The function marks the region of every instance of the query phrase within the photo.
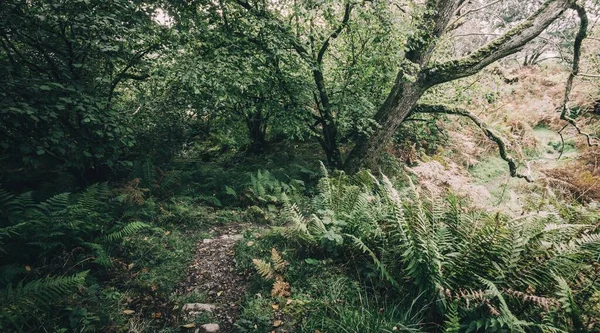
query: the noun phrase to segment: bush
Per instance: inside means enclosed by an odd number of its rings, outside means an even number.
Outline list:
[[[600,253],[600,235],[595,224],[566,223],[557,213],[543,217],[527,217],[511,220],[503,216],[470,209],[450,194],[446,199],[431,197],[412,186],[398,191],[385,175],[381,180],[364,171],[353,178],[342,174],[334,178],[326,175],[319,184],[319,193],[308,207],[289,206],[287,215],[291,225],[278,230],[289,240],[287,252],[299,253],[297,260],[308,258],[331,258],[334,265],[341,267],[365,286],[371,285],[372,295],[387,295],[397,300],[410,295],[424,315],[420,328],[437,331],[443,328],[448,332],[503,331],[549,331],[564,330],[579,332],[598,320],[582,310],[596,308],[598,303],[589,299],[600,286],[594,277],[596,269],[595,261]],[[304,281],[291,279],[292,290],[303,288]]]
[[[0,329],[5,330],[38,330],[52,322],[60,326],[62,321],[68,320],[65,316],[66,305],[86,282],[89,277],[89,270],[94,269],[96,277],[102,276],[104,270],[112,265],[110,253],[121,240],[141,230],[151,228],[148,224],[137,221],[123,221],[113,218],[119,210],[119,205],[111,200],[112,196],[107,184],[95,184],[79,194],[62,193],[40,202],[34,201],[34,195],[30,192],[16,196],[0,190],[1,225],[0,230],[0,250],[2,254],[0,265],[0,279],[5,287],[0,290]],[[44,309],[42,317],[36,309]]]

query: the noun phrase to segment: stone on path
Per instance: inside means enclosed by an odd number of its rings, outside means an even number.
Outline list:
[[[220,325],[212,323],[210,324],[205,324],[200,326],[200,328],[203,330],[200,332],[210,333],[214,333],[219,332],[220,327],[218,326]]]
[[[216,307],[216,306],[212,304],[196,303],[187,303],[189,304],[185,304],[182,308],[182,311],[185,312],[199,311],[212,312]]]

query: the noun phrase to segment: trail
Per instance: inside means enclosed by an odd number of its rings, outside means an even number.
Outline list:
[[[201,312],[207,312],[213,318],[212,322],[200,325],[194,328],[193,332],[209,332],[230,333],[234,332],[234,323],[238,318],[241,302],[246,290],[246,278],[235,271],[234,254],[234,249],[236,242],[243,238],[242,233],[250,224],[241,224],[217,227],[212,230],[216,237],[200,240],[197,244],[195,256],[193,262],[188,268],[187,277],[181,284],[178,293],[182,295],[188,295],[196,293],[205,293],[209,299],[203,303],[190,303],[183,306],[182,314],[188,321],[192,320]]]

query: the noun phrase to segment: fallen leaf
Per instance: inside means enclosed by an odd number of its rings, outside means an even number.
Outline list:
[[[196,324],[194,323],[190,323],[188,324],[182,325],[182,328],[195,328],[196,326]]]
[[[284,322],[280,320],[275,320],[273,323],[273,325],[274,327],[278,327],[282,325],[283,323]]]
[[[171,234],[171,232],[170,231],[166,231],[164,234],[167,236]]]
[[[392,329],[392,331],[397,331],[398,329],[397,325],[396,327],[395,325]]]
[[[31,267],[28,265],[26,265],[25,268],[26,271],[29,272],[31,271]]]
[[[128,263],[127,269],[130,270],[134,267],[135,264],[134,263],[130,263],[129,265]]]
[[[130,315],[136,312],[134,310],[126,309],[121,312],[126,315]]]
[[[293,302],[292,299],[288,299],[286,303],[286,305],[289,305]]]
[[[278,310],[279,309],[279,305],[277,304],[272,304],[273,311],[274,310]]]
[[[218,293],[217,291],[217,296],[221,296],[223,293],[223,291],[219,291]]]
[[[248,247],[253,246],[255,243],[253,241],[249,241],[247,244]]]

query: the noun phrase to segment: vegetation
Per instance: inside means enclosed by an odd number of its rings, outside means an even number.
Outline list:
[[[0,2],[0,213],[0,332],[165,332],[210,331],[216,322],[223,332],[600,332],[600,207],[598,50],[599,1],[552,0],[526,1],[399,0],[255,1],[8,0]]]

